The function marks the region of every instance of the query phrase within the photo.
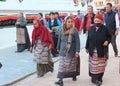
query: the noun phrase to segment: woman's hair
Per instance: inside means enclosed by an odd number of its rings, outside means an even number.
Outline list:
[[[42,17],[43,17],[43,14],[41,13],[37,13]]]
[[[50,15],[55,15],[55,13],[54,12],[50,12],[49,16]]]
[[[63,31],[64,35],[66,30],[67,32],[67,27],[66,23],[68,19],[72,19],[73,21],[73,17],[72,16],[69,16],[65,17],[65,18],[63,26]],[[73,34],[74,32],[74,24],[73,27],[70,28],[70,30],[69,34]]]
[[[57,15],[58,15],[58,19],[60,19],[59,13],[57,12],[54,13]]]

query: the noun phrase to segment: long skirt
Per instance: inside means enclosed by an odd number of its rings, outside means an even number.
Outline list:
[[[80,57],[76,58],[77,57],[70,57],[72,58],[68,57],[61,57],[61,59],[59,65],[58,75],[56,76],[60,79],[67,78],[73,77],[72,78],[77,76],[80,75]]]
[[[48,72],[51,71],[53,71],[53,67],[54,65],[52,60],[50,56],[51,56],[50,53],[49,49],[48,51],[47,43],[43,42],[42,42],[39,40],[37,40],[37,43],[34,50],[34,57],[35,55],[34,62],[38,63],[37,64],[37,75],[43,75]]]
[[[28,51],[31,45],[29,35],[26,27],[24,28],[18,28],[16,32],[17,40],[17,50],[18,52],[22,52],[23,50],[28,49]]]
[[[89,57],[89,74],[91,77],[91,81],[94,83],[96,83],[96,81],[101,81],[102,83],[102,79],[104,74],[105,68],[107,64],[107,59],[106,58],[108,57],[103,56],[105,57],[98,57],[97,52],[98,51],[94,52],[92,57]]]

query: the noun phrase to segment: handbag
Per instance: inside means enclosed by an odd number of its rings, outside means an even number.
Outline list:
[[[52,27],[53,32],[55,33],[55,37],[58,37],[60,28],[59,26],[56,26]]]

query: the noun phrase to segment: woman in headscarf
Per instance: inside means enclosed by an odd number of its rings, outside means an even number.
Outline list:
[[[97,86],[101,86],[102,82],[102,80],[104,73],[107,62],[108,56],[108,46],[110,42],[111,38],[111,36],[106,26],[103,25],[103,15],[101,14],[96,14],[94,18],[94,26],[92,26],[88,32],[87,42],[86,43],[86,52],[89,53],[89,74],[91,78],[91,82],[97,84]]]
[[[29,49],[31,45],[30,42],[30,40],[27,28],[26,26],[27,22],[23,15],[23,13],[18,13],[18,18],[15,24],[15,25],[17,29],[16,33],[17,37],[17,42],[16,40],[17,44],[17,52],[21,52],[26,49],[30,50]]]
[[[67,16],[65,19],[65,21],[63,25],[63,29],[60,31],[58,39],[57,50],[59,52],[60,60],[58,74],[58,76],[56,76],[60,79],[56,82],[54,83],[61,86],[63,86],[63,78],[70,78],[70,77],[74,80],[72,81],[76,81],[77,80],[76,76],[79,75],[80,71],[80,64],[79,66],[80,60],[79,56],[80,48],[80,40],[79,36],[78,31],[74,26],[74,21],[72,17],[71,16]]]
[[[41,77],[46,73],[50,71],[53,72],[53,63],[51,58],[50,51],[52,49],[54,49],[54,45],[53,40],[50,33],[49,32],[46,27],[41,24],[40,20],[37,19],[33,21],[34,28],[32,34],[32,48],[31,46],[30,51],[31,53],[34,48],[34,57],[35,55],[34,62],[38,63],[37,64],[37,73],[38,77]]]

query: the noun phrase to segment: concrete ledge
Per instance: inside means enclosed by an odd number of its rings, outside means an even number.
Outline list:
[[[26,78],[36,73],[36,71],[33,72],[28,74],[18,79],[6,84],[2,85],[3,86],[10,86]]]

